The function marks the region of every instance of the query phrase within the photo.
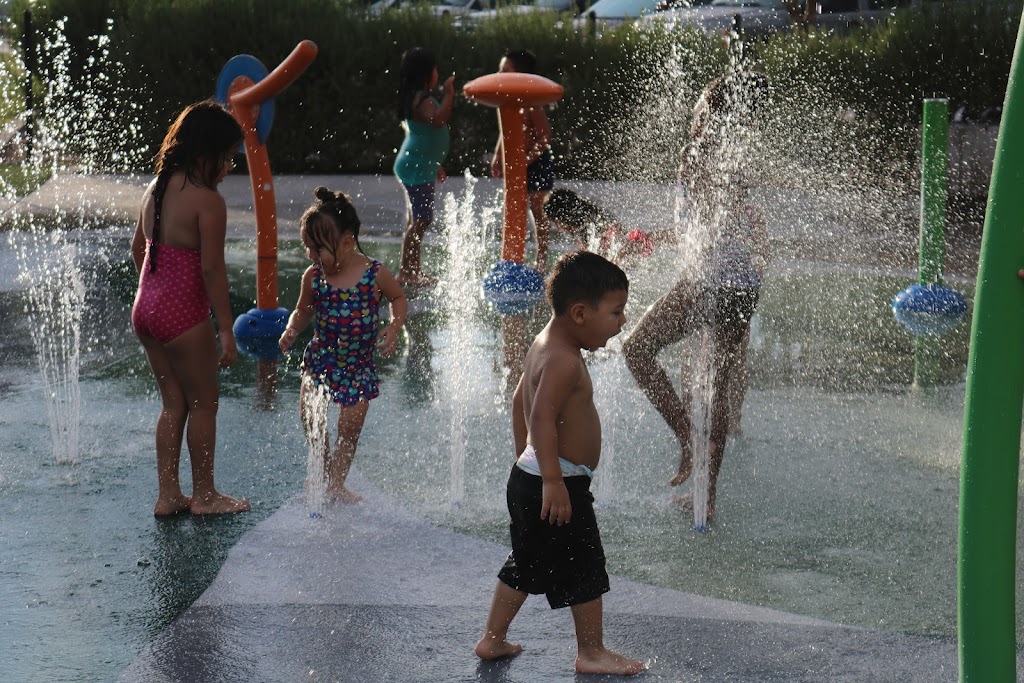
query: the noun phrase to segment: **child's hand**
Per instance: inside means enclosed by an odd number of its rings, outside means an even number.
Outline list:
[[[298,332],[293,328],[287,327],[279,339],[279,347],[283,353],[288,353],[298,336]]]
[[[569,523],[571,519],[572,510],[567,489],[563,480],[550,483],[545,481],[542,486],[542,505],[540,517],[547,520],[551,524],[563,525]]]
[[[1019,269],[1017,274],[1020,279],[1024,280],[1024,269],[1021,269],[1020,271]]]
[[[238,352],[234,336],[232,330],[227,329],[219,332],[219,336],[221,348],[221,353],[218,362],[218,367],[222,368],[226,368],[233,364],[237,357]]]
[[[380,352],[383,357],[389,357],[395,354],[397,349],[398,335],[398,331],[394,324],[389,324],[383,330],[378,341],[378,345],[380,348]]]
[[[445,95],[450,93],[454,96],[454,87],[455,75],[453,74],[444,81],[443,87],[443,91]]]
[[[443,168],[439,164],[436,177],[437,179],[437,183],[444,183],[447,177],[446,173]]]

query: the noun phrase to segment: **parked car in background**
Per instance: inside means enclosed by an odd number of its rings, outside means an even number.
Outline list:
[[[764,37],[776,32],[790,30],[792,23],[789,12],[779,0],[712,0],[707,4],[673,7],[644,16],[638,23],[645,25],[661,24],[667,27],[696,27],[713,34],[723,34],[731,30],[738,16],[742,33],[745,37],[756,38]]]
[[[816,7],[815,26],[840,32],[846,32],[858,28],[873,26],[887,19],[897,9],[920,5],[920,0],[817,0]]]
[[[507,13],[522,14],[543,11],[559,13],[583,13],[594,0],[535,0],[519,4],[502,5],[498,8],[474,12],[465,17],[474,21],[486,20],[501,13]]]
[[[371,12],[379,13],[389,9],[413,7],[423,4],[429,5],[433,14],[440,16],[458,16],[485,10],[490,8],[488,0],[428,0],[421,2],[411,2],[407,0],[378,0],[369,6]]]
[[[665,0],[598,0],[575,22],[578,27],[584,27],[589,23],[594,23],[600,27],[606,27],[613,26],[645,16],[661,10],[668,6]],[[687,0],[669,0],[675,5],[691,6]],[[701,3],[709,0],[696,0]]]

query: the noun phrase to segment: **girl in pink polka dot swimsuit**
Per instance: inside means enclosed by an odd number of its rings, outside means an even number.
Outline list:
[[[158,476],[158,495],[154,515],[234,513],[249,510],[249,501],[220,494],[214,486],[214,454],[218,397],[217,368],[229,366],[237,357],[224,256],[226,228],[226,205],[216,188],[233,166],[232,157],[242,141],[242,130],[232,116],[216,102],[209,100],[187,106],[168,130],[156,158],[157,177],[146,189],[132,244],[132,257],[141,276],[132,313],[132,325],[145,351],[161,394],[162,410],[156,424],[156,453]],[[184,494],[179,483],[180,448],[186,435],[191,461],[193,489],[191,497]],[[213,309],[219,328],[216,334],[209,314]]]
[[[279,342],[282,351],[287,353],[303,329],[314,321],[314,335],[303,355],[300,394],[300,411],[308,443],[324,447],[324,471],[329,499],[357,503],[362,497],[344,487],[370,402],[380,394],[373,354],[378,345],[385,356],[393,355],[408,308],[403,290],[387,267],[365,255],[357,243],[360,222],[348,196],[320,187],[315,190],[316,201],[301,217],[301,236],[311,263],[303,275],[299,299]],[[336,442],[330,448],[326,425],[327,399],[339,405]],[[390,302],[391,322],[382,329],[379,324],[379,309],[382,298]]]

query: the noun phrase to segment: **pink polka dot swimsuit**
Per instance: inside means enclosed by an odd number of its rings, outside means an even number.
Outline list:
[[[210,306],[202,274],[200,251],[158,244],[158,268],[150,268],[154,250],[152,240],[147,240],[145,257],[132,313],[132,324],[137,334],[154,338],[166,344],[210,317]]]

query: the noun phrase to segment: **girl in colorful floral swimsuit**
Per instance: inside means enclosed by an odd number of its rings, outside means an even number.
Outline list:
[[[383,356],[393,355],[407,312],[407,302],[403,291],[390,271],[378,261],[368,258],[358,246],[359,219],[347,195],[320,187],[315,191],[316,201],[301,217],[301,236],[312,264],[304,272],[298,303],[279,342],[282,351],[288,352],[301,332],[313,320],[315,334],[303,354],[300,411],[307,439],[313,444],[325,444],[324,466],[328,498],[345,502],[358,502],[362,498],[344,486],[353,459],[370,401],[379,395],[379,384],[373,354],[379,340]],[[326,419],[316,419],[326,396],[339,405],[337,436],[332,448],[328,446]],[[380,330],[379,310],[382,297],[391,304],[391,323]]]

